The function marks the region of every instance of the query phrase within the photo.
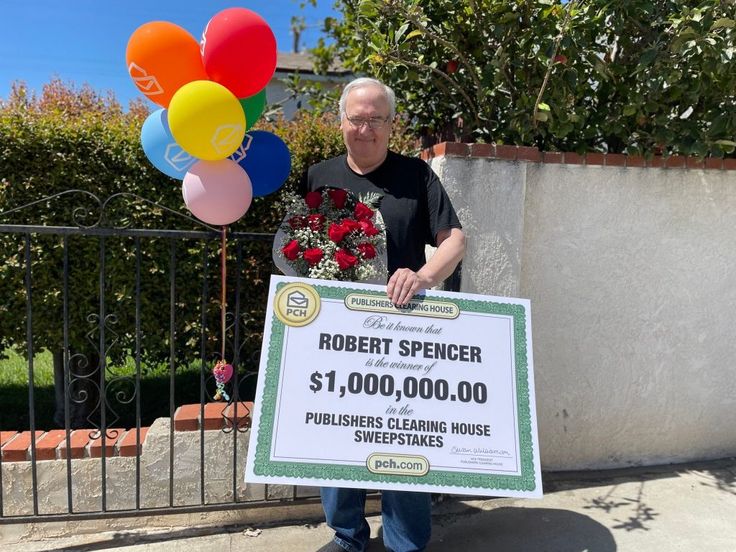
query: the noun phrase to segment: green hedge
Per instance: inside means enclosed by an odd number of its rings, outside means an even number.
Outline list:
[[[77,90],[54,80],[40,97],[31,97],[23,87],[17,87],[0,108],[0,211],[6,211],[70,189],[86,190],[102,199],[126,191],[187,215],[181,195],[180,183],[160,173],[147,161],[140,145],[139,132],[148,110],[137,104],[126,114],[113,98],[103,98],[88,88]],[[60,351],[63,345],[62,306],[62,240],[59,236],[35,235],[31,239],[34,349]],[[148,363],[164,362],[169,356],[169,287],[170,239],[143,239],[142,252],[142,312],[143,356]],[[95,356],[96,323],[86,318],[99,310],[99,237],[69,236],[70,342],[73,351]],[[135,353],[134,293],[135,259],[133,238],[107,237],[105,243],[107,312],[115,312],[117,319],[110,322],[108,337],[118,339],[109,352],[114,363]],[[176,362],[189,363],[199,357],[201,307],[203,242],[193,240],[176,243]],[[18,234],[3,234],[0,239],[0,351],[10,347],[26,352],[26,292],[24,284],[24,237]],[[297,122],[264,125],[284,138],[293,156],[293,168],[287,186],[293,186],[308,164],[343,151],[340,135],[334,122],[322,117],[306,115]],[[270,243],[244,242],[243,247],[240,306],[249,331],[241,356],[249,357],[259,349],[266,287],[271,267]],[[71,226],[94,223],[101,211],[89,196],[73,192],[3,216],[0,223]],[[106,211],[111,217],[103,226],[126,224],[133,228],[202,229],[199,225],[137,201],[123,198]],[[278,193],[264,198],[257,198],[243,220],[231,226],[231,231],[274,232],[282,217]],[[219,303],[218,242],[209,243],[209,350],[219,350]],[[235,305],[235,246],[230,246],[228,304]],[[90,212],[74,211],[81,206]]]
[[[113,97],[104,97],[87,87],[76,89],[57,80],[49,83],[39,97],[30,95],[24,86],[15,86],[9,99],[0,103],[0,213],[70,189],[85,190],[103,199],[120,192],[129,192],[188,216],[182,199],[180,182],[163,175],[146,160],[138,135],[149,109],[138,101],[125,113]],[[62,350],[62,242],[59,236],[33,236],[31,249],[33,281],[32,296],[34,349]],[[145,239],[142,257],[142,350],[146,363],[166,362],[169,355],[169,286],[170,240]],[[70,349],[95,356],[96,324],[86,317],[99,311],[99,237],[68,237],[70,261]],[[112,361],[121,363],[135,352],[134,313],[135,258],[132,238],[106,237],[106,309],[118,316],[110,325],[108,337],[117,339],[109,354]],[[201,307],[203,243],[186,239],[176,244],[176,363],[188,363],[200,357]],[[309,165],[345,151],[335,117],[304,112],[294,121],[264,122],[256,126],[282,136],[292,154],[292,170],[284,190],[293,188]],[[26,352],[26,293],[24,285],[24,244],[22,235],[2,234],[0,242],[0,352],[10,347]],[[259,352],[266,289],[272,268],[270,243],[244,242],[242,256],[240,308],[247,331],[240,357],[250,359]],[[100,211],[92,199],[76,192],[2,216],[0,223],[75,226],[75,220],[92,225]],[[143,203],[123,199],[110,207],[107,225],[124,223],[133,228],[203,229],[199,225]],[[279,193],[255,199],[248,213],[230,230],[273,233],[283,216]],[[214,240],[209,246],[208,350],[219,351],[219,243]],[[235,305],[235,247],[230,246],[228,305]],[[411,148],[411,139],[399,128],[394,146],[403,152]],[[88,213],[75,212],[81,205],[89,209]]]

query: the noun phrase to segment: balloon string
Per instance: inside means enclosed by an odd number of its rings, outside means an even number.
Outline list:
[[[225,360],[226,323],[226,251],[226,244],[227,226],[222,226],[221,235],[221,298],[220,296],[221,305],[221,358],[224,363]]]

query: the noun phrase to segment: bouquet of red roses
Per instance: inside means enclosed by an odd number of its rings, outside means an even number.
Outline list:
[[[386,282],[385,227],[377,206],[381,196],[374,194],[358,198],[346,190],[338,188],[324,188],[319,191],[308,192],[304,198],[294,194],[286,194],[285,198],[287,214],[274,241],[274,262],[287,275],[333,280]]]

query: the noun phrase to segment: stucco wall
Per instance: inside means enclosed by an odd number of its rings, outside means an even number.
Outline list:
[[[736,456],[736,313],[736,171],[590,166],[510,161],[485,158],[438,157],[429,162],[442,178],[469,236],[462,276],[462,291],[529,298],[531,303],[538,419],[542,465],[545,470],[609,468]]]

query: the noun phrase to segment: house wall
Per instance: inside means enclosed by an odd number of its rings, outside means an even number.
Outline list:
[[[267,103],[270,105],[278,104],[282,106],[284,119],[291,120],[299,109],[311,109],[308,103],[308,98],[302,96],[295,98],[289,98],[290,94],[287,90],[284,81],[291,73],[277,71],[269,83],[266,91]],[[321,83],[323,87],[328,90],[343,85],[354,77],[334,77],[309,74],[302,74],[301,77],[305,81]]]

